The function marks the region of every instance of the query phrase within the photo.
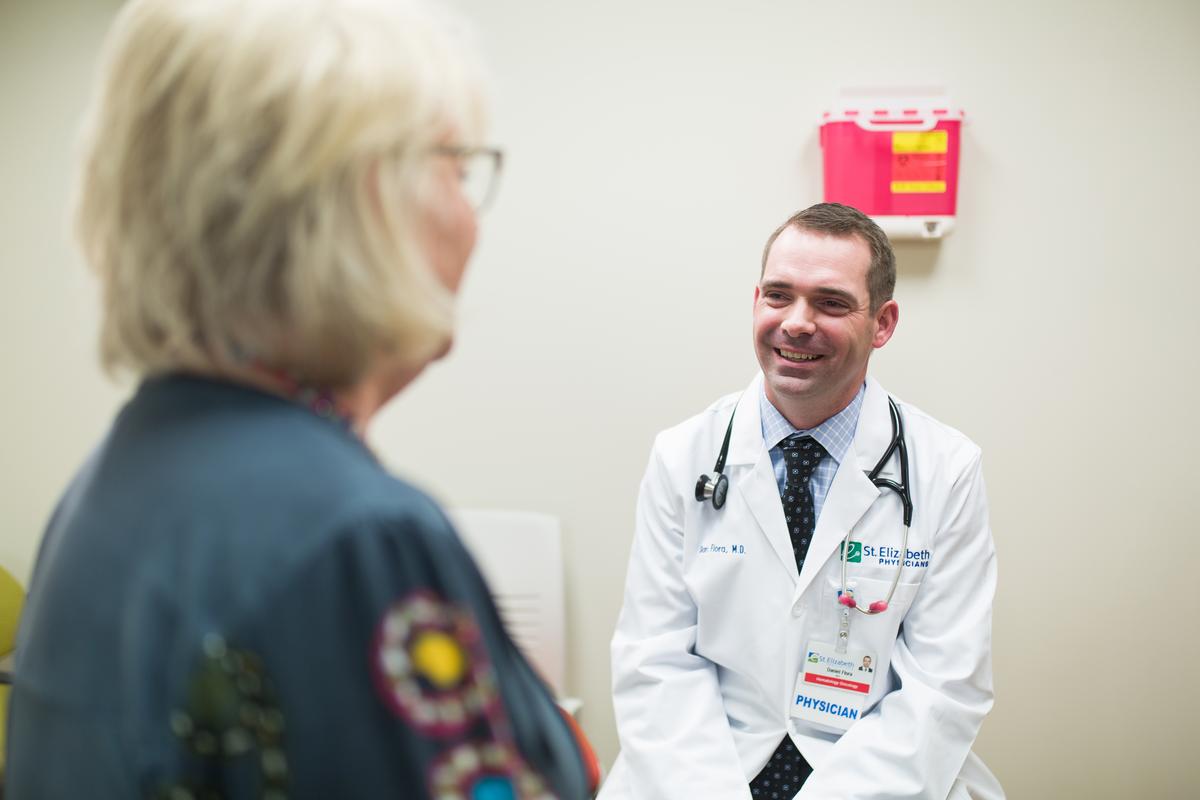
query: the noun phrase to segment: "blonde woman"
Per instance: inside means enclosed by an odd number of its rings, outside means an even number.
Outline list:
[[[103,287],[102,357],[107,367],[139,377],[140,386],[62,499],[45,534],[21,628],[10,722],[7,791],[18,798],[241,797],[580,798],[589,792],[578,746],[546,691],[503,630],[480,576],[441,511],[428,497],[384,471],[359,439],[375,413],[450,345],[454,296],[475,243],[477,207],[499,168],[500,154],[483,146],[480,76],[454,25],[426,5],[385,0],[131,0],[114,22],[88,124],[78,210],[79,240]]]

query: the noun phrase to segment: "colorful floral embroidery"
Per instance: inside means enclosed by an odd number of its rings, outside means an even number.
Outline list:
[[[244,756],[257,749],[261,775],[261,797],[265,800],[286,800],[289,772],[283,745],[285,720],[275,701],[271,685],[260,658],[250,652],[229,648],[222,637],[214,634],[205,638],[203,645],[203,660],[189,685],[186,707],[172,712],[170,723],[173,733],[186,743],[194,754],[204,759],[229,759]],[[211,789],[182,784],[164,788],[160,796],[176,800],[188,800],[220,797]]]
[[[391,607],[380,624],[372,657],[377,683],[387,704],[425,735],[441,738],[461,734],[492,712],[498,699],[494,676],[482,645],[479,632],[472,618],[426,592],[417,592]]]
[[[442,755],[435,763],[431,771],[430,789],[432,796],[438,800],[553,800],[553,796],[539,778],[510,746],[493,742],[469,742],[460,745]]]

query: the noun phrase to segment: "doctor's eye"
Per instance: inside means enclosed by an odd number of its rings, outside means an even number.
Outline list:
[[[850,305],[843,300],[834,298],[827,298],[819,301],[818,305],[827,312],[836,314],[850,312]]]

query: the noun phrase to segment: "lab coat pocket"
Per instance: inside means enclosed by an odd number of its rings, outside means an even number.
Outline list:
[[[850,613],[850,646],[867,650],[873,654],[880,667],[886,671],[902,620],[920,588],[920,584],[902,582],[897,584],[885,611],[875,614],[863,614],[854,609]],[[869,608],[872,603],[886,599],[891,585],[891,580],[863,577],[847,577],[847,584],[860,608]],[[837,598],[842,587],[840,578],[829,577],[825,595],[827,599],[825,605],[826,613],[840,619],[842,607]]]

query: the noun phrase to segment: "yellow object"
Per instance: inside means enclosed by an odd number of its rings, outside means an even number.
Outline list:
[[[890,183],[892,194],[913,193],[946,193],[946,181],[894,181]]]
[[[916,132],[908,131],[894,132],[892,136],[892,154],[917,153],[944,154],[948,152],[948,132],[944,130],[931,130],[933,131]]]
[[[6,685],[0,685],[0,781],[2,781],[5,765],[6,743],[7,709],[10,687]]]
[[[447,689],[456,685],[461,681],[466,669],[466,658],[459,643],[451,635],[438,631],[421,633],[412,646],[410,652],[415,667],[419,674],[441,689]]]
[[[10,655],[15,645],[16,632],[25,595],[24,590],[14,577],[4,568],[0,566],[0,659]],[[6,751],[5,737],[9,686],[0,684],[0,777],[4,771],[4,755]]]

